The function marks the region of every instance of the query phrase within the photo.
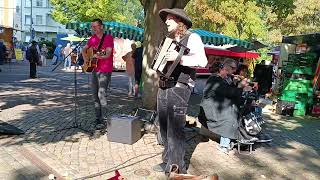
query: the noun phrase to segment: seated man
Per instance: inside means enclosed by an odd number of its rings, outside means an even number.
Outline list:
[[[246,79],[242,80],[238,85],[238,87],[234,87],[234,86],[227,83],[226,78],[233,73],[236,67],[236,62],[231,59],[226,59],[223,63],[219,65],[219,70],[210,77],[207,82],[203,92],[203,97],[200,106],[200,113],[198,118],[200,122],[207,122],[207,126],[209,130],[216,134],[220,136],[220,144],[219,149],[226,153],[230,150],[230,143],[231,139],[242,139],[241,135],[239,131],[239,123],[238,119],[239,115],[238,111],[238,107],[243,91],[251,91],[252,89],[247,83]]]

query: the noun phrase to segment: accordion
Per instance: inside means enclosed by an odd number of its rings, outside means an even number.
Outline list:
[[[151,68],[164,76],[169,79],[170,76],[176,67],[180,62],[182,56],[188,54],[190,51],[191,50],[184,45],[170,38],[165,38],[165,39],[162,44],[161,49],[160,47],[154,59]],[[169,50],[175,50],[180,53],[179,54],[174,62],[170,61],[170,63],[164,58]],[[170,67],[169,67],[168,66],[169,63],[170,65]],[[170,69],[167,69],[167,67],[169,68]]]

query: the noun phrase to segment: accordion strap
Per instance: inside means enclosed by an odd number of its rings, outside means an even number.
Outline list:
[[[179,51],[179,53],[176,59],[170,67],[166,74],[165,75],[166,78],[169,79],[172,73],[175,69],[178,64],[179,64],[181,59],[184,54],[184,53],[187,48],[188,47],[186,47],[182,45],[181,46],[181,47]]]
[[[166,78],[169,79],[172,73],[175,69],[178,64],[179,64],[181,59],[185,52],[188,48],[187,47],[188,40],[191,34],[191,32],[187,31],[186,35],[181,39],[180,44],[178,41],[177,44],[182,47],[180,47],[179,53],[176,59],[170,67],[166,74],[165,75]]]

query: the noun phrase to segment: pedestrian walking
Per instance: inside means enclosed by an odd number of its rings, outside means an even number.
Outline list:
[[[52,65],[56,65],[58,62],[62,60],[62,45],[60,44],[55,48],[54,53],[54,55],[52,61]]]
[[[41,57],[42,65],[45,66],[47,65],[47,58],[48,50],[46,46],[46,44],[43,44],[42,48],[41,49]]]
[[[3,65],[6,57],[6,48],[4,44],[2,39],[0,39],[0,65]],[[2,71],[0,67],[0,73]]]
[[[133,49],[121,58],[126,62],[126,71],[128,78],[128,96],[131,97],[135,95],[135,66],[134,68],[135,58],[134,60],[133,55],[136,49],[136,45],[137,44],[133,43],[131,45],[131,49]]]
[[[134,65],[135,71],[135,86],[134,90],[135,94],[135,97],[139,97],[141,94],[139,92],[141,79],[142,71],[143,52],[143,45],[142,47],[141,42],[137,42],[136,45],[137,47],[134,53],[133,52],[133,57],[135,61]]]
[[[63,50],[64,60],[64,70],[70,70],[71,68],[71,54],[72,50],[70,42],[69,44],[68,42],[66,46]]]

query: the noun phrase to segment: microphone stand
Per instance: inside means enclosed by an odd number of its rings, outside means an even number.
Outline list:
[[[74,124],[73,122],[72,126],[59,129],[53,132],[57,132],[65,130],[73,129],[77,129],[81,130],[90,134],[91,132],[87,130],[82,128],[81,125],[78,120],[78,109],[77,94],[78,96],[77,87],[77,66],[78,60],[77,58],[75,62],[74,75]],[[77,44],[75,48],[73,48],[71,52],[65,57],[63,61],[59,62],[52,70],[52,73],[60,64],[65,61],[67,57],[69,57],[73,51],[78,49],[82,43],[87,39],[85,38]]]

